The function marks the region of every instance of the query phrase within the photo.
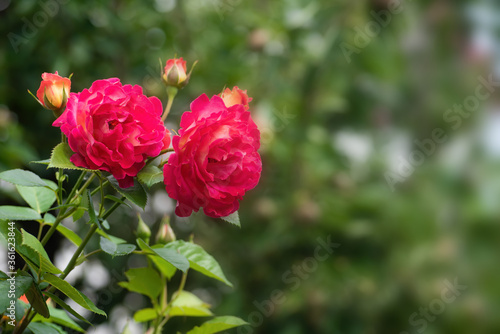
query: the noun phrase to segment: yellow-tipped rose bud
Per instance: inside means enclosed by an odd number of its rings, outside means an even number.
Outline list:
[[[57,70],[55,74],[49,73],[42,73],[42,79],[43,79],[37,92],[37,97],[42,105],[46,108],[53,111],[57,118],[60,116],[64,110],[69,96],[71,87],[71,83],[70,79],[59,76]]]
[[[191,75],[191,73],[196,63],[194,63],[189,73],[187,73],[186,66],[186,60],[185,62],[182,57],[180,58],[176,58],[167,60],[162,77],[163,81],[166,86],[176,87],[176,88],[180,89],[187,85]]]

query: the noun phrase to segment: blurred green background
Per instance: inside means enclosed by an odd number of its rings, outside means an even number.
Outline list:
[[[48,158],[60,135],[51,125],[54,116],[38,106],[25,90],[37,91],[43,72],[73,73],[72,92],[80,91],[99,78],[119,77],[123,83],[142,85],[148,95],[156,95],[166,104],[166,92],[160,80],[160,59],[182,56],[190,65],[199,60],[188,85],[177,97],[167,125],[176,130],[182,113],[196,96],[219,94],[224,87],[240,86],[252,96],[251,112],[262,133],[263,174],[259,186],[247,194],[240,207],[241,229],[199,214],[186,219],[174,219],[173,228],[181,239],[193,233],[196,241],[217,258],[236,288],[230,289],[194,273],[190,275],[186,287],[214,306],[214,314],[238,316],[253,324],[230,333],[328,334],[415,333],[500,333],[500,309],[500,222],[500,104],[495,77],[500,67],[500,5],[497,1],[283,0],[158,0],[152,1],[0,0],[0,169],[35,168],[29,161]],[[119,333],[134,311],[147,305],[141,297],[120,288],[116,283],[124,278],[123,269],[140,265],[140,259],[111,259],[103,255],[69,277],[111,315],[108,319],[89,316],[95,325],[88,333]],[[155,229],[163,213],[171,213],[174,205],[159,186],[143,218]],[[133,241],[137,215],[128,209],[111,226],[116,235]],[[202,319],[175,319],[167,329],[169,333],[190,328]],[[55,263],[63,263],[73,249],[63,243],[54,245]],[[318,239],[338,244],[330,253],[316,251]],[[0,188],[0,201],[9,203],[15,200],[4,182]],[[130,323],[132,333],[141,333],[140,324]],[[51,173],[34,169],[50,178]]]

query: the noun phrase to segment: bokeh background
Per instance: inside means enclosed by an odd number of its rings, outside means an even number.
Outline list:
[[[160,61],[180,55],[190,63],[199,60],[188,86],[178,95],[167,125],[176,130],[182,112],[189,109],[189,102],[201,94],[215,95],[225,87],[240,86],[252,96],[251,111],[262,132],[261,152],[264,168],[259,186],[248,193],[240,208],[242,229],[197,214],[187,219],[173,218],[173,228],[181,239],[191,235],[218,259],[235,288],[229,289],[195,273],[190,275],[186,287],[214,306],[214,314],[239,316],[253,325],[230,333],[314,334],[431,333],[500,333],[500,223],[500,101],[496,77],[500,70],[500,4],[494,0],[461,1],[321,0],[146,0],[142,1],[54,0],[0,0],[0,169],[29,168],[51,179],[52,174],[28,162],[47,158],[59,139],[58,129],[50,127],[54,117],[38,105],[26,92],[38,90],[41,72],[73,73],[72,91],[81,91],[97,79],[118,77],[125,83],[142,85],[148,95],[156,95],[165,103],[167,94],[160,80]],[[101,254],[68,277],[110,314],[110,318],[88,316],[95,325],[88,333],[120,333],[134,311],[148,304],[140,296],[121,289],[116,283],[124,279],[124,269],[140,265],[141,258],[110,258]],[[159,186],[143,217],[154,231],[162,215],[172,213],[174,204]],[[124,210],[112,223],[111,234],[133,241],[138,216],[131,210]],[[53,241],[50,252],[60,266],[74,250],[66,243]],[[185,331],[202,320],[181,318],[169,323],[168,332]],[[23,203],[4,182],[0,190],[1,203]],[[331,254],[315,256],[318,239],[338,244]],[[131,332],[141,334],[141,326],[130,322]],[[74,223],[77,230],[86,228]]]

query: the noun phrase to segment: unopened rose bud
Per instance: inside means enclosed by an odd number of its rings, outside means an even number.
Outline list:
[[[43,79],[37,92],[37,97],[41,104],[46,108],[53,111],[56,117],[60,116],[64,110],[69,96],[71,87],[71,83],[70,79],[59,76],[57,70],[55,74],[49,73],[42,73],[42,79]]]
[[[149,244],[150,237],[151,235],[151,231],[147,224],[143,221],[142,217],[138,214],[138,223],[137,232],[137,237],[142,239],[147,243]]]
[[[189,73],[187,73],[186,66],[186,60],[185,62],[182,57],[180,58],[175,58],[167,60],[162,76],[163,81],[166,86],[175,87],[179,89],[183,88],[188,83],[193,69],[197,62],[193,63],[193,65]]]
[[[156,242],[160,244],[166,244],[168,243],[176,240],[176,238],[175,234],[170,225],[170,220],[169,216],[165,216],[162,220],[156,237]]]
[[[178,59],[176,58],[168,60],[164,69],[164,72],[162,77],[164,82],[167,86],[173,86],[179,88],[183,88],[187,84],[189,80],[189,76],[187,75],[186,68],[186,60],[185,62],[182,57]]]
[[[236,86],[235,85],[231,91],[228,87],[219,95],[223,99],[224,103],[228,108],[234,105],[239,104],[243,105],[246,111],[247,110],[249,109],[249,102],[253,99],[247,96],[247,90],[242,90],[240,89]]]

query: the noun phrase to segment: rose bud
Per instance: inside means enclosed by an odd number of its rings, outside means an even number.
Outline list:
[[[139,213],[138,215],[138,225],[136,233],[137,237],[144,240],[145,242],[149,244],[150,234],[151,236],[151,231],[146,223],[145,223]]]
[[[157,234],[156,237],[156,242],[160,244],[166,244],[168,243],[176,240],[176,237],[174,232],[170,225],[170,220],[169,216],[165,216],[162,220]]]
[[[250,109],[249,108],[249,102],[253,99],[247,96],[247,90],[242,90],[240,89],[236,86],[235,85],[231,91],[228,87],[220,94],[220,95],[224,102],[224,103],[228,108],[232,106],[238,104],[242,104],[246,110]]]
[[[162,76],[164,83],[168,86],[172,86],[180,89],[184,87],[188,83],[190,75],[186,73],[186,60],[185,62],[182,57],[178,59],[176,58],[168,60],[164,68],[164,72]]]
[[[36,95],[42,105],[46,108],[53,111],[57,118],[60,116],[64,110],[68,99],[70,94],[71,82],[69,78],[64,78],[58,75],[58,73],[56,70],[55,74],[49,73],[42,73],[42,79],[43,79],[39,88]]]

